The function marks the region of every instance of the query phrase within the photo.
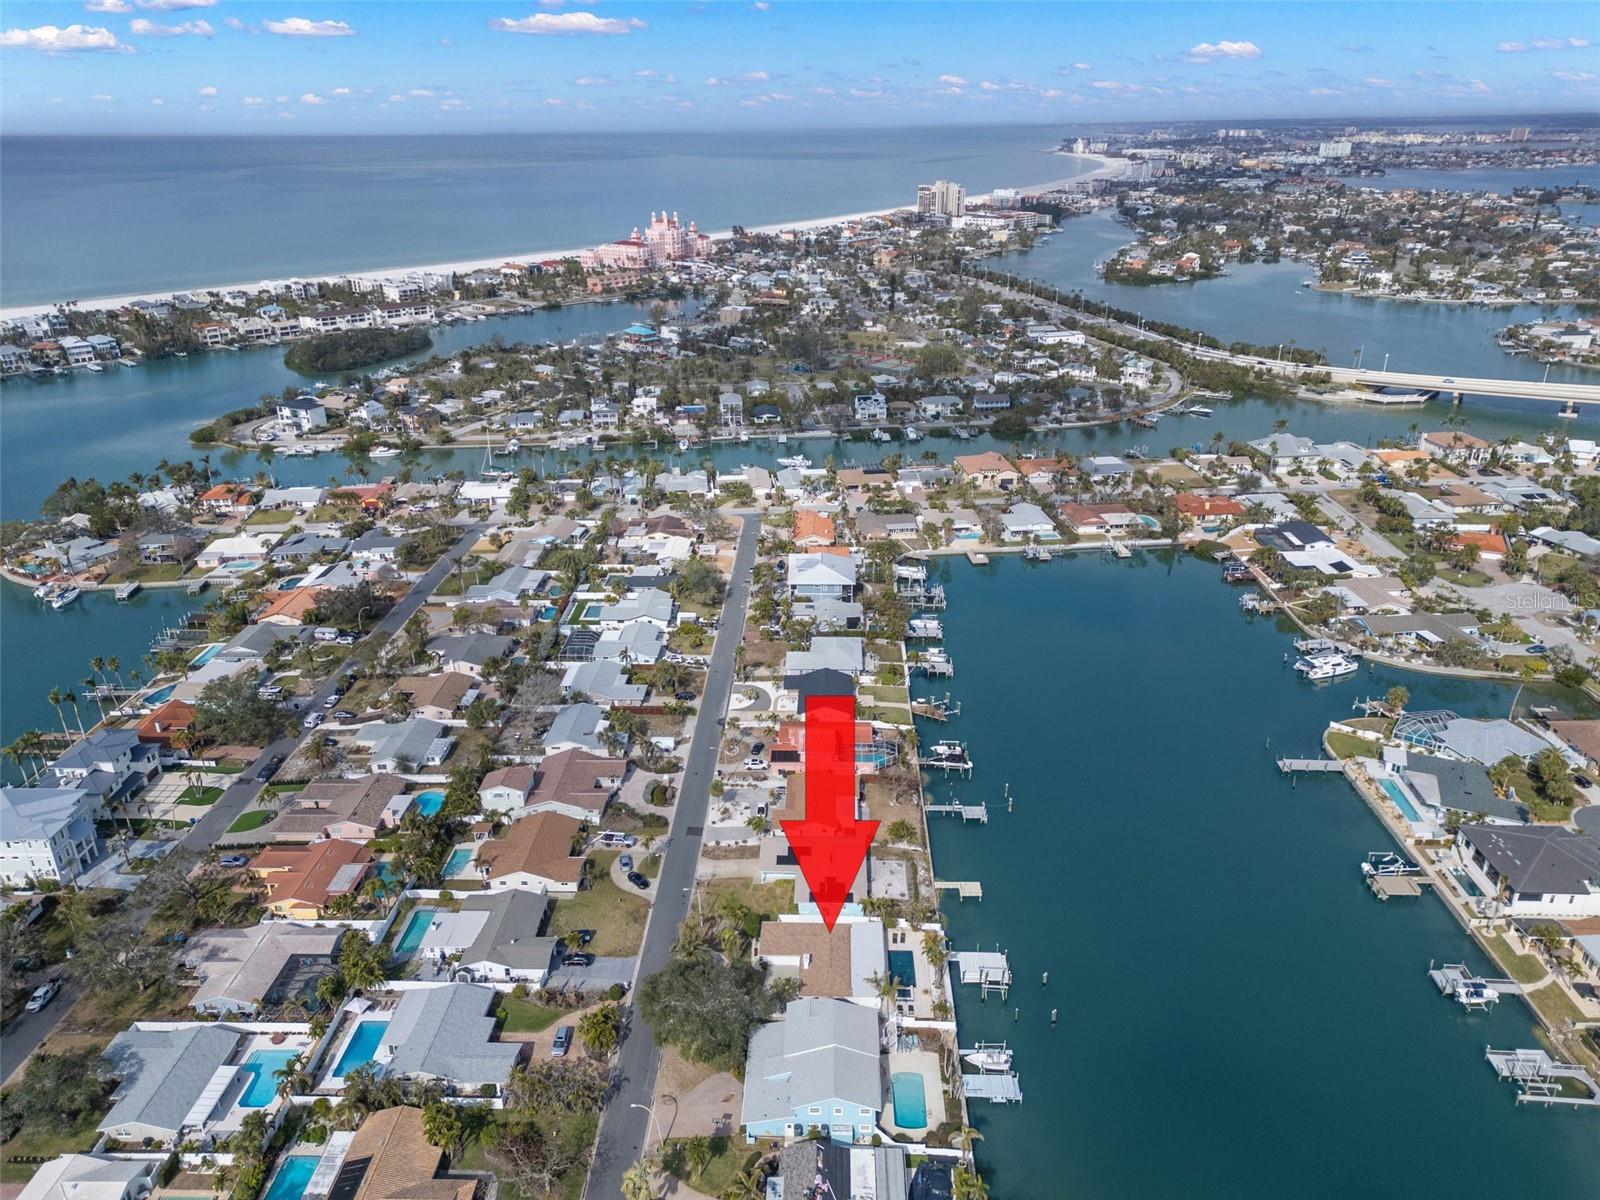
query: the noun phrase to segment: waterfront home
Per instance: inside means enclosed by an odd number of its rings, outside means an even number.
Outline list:
[[[74,883],[101,855],[101,847],[94,822],[99,809],[92,794],[75,788],[0,786],[0,882],[10,887],[32,886],[49,880],[65,885]]]
[[[1225,496],[1202,495],[1190,492],[1179,492],[1175,498],[1175,505],[1186,524],[1214,529],[1243,517],[1245,509],[1236,499]]]
[[[239,534],[216,539],[203,548],[197,556],[195,566],[202,570],[215,570],[231,563],[255,563],[265,559],[274,539],[247,534]]]
[[[800,995],[841,999],[876,1010],[883,1001],[878,986],[889,974],[885,933],[881,920],[873,918],[840,922],[830,931],[821,921],[792,919],[763,921],[751,949],[752,961],[759,966],[765,964],[774,978],[792,977],[800,980]]]
[[[950,1165],[926,1160],[913,1173],[908,1163],[907,1148],[899,1145],[856,1145],[825,1139],[793,1142],[780,1151],[775,1174],[768,1181],[768,1200],[782,1200],[786,1197],[826,1196],[831,1200],[933,1200],[951,1196]]]
[[[845,554],[793,553],[786,556],[786,585],[791,598],[826,598],[840,600],[854,600],[857,587],[857,568],[854,560]]]
[[[1473,467],[1480,466],[1487,462],[1493,449],[1492,444],[1482,439],[1459,430],[1425,432],[1419,438],[1418,447],[1430,457],[1454,467]]]
[[[140,741],[156,746],[161,751],[172,751],[177,735],[186,733],[192,725],[195,713],[194,705],[178,699],[171,699],[164,702],[143,716],[134,726],[134,730]]]
[[[416,801],[414,797],[405,793],[406,781],[394,774],[380,773],[359,778],[314,781],[299,791],[283,795],[277,815],[257,832],[263,841],[302,842],[333,839],[364,843],[397,826]]]
[[[808,508],[799,508],[794,511],[793,541],[796,545],[810,549],[834,545],[837,538],[837,530],[832,514]]]
[[[283,591],[267,591],[262,593],[263,605],[253,614],[257,624],[279,624],[293,626],[303,625],[314,611],[323,589],[311,587],[299,587]]]
[[[327,408],[312,395],[303,394],[287,399],[280,399],[275,406],[275,416],[277,423],[287,431],[298,435],[302,435],[327,425]]]
[[[1459,817],[1497,824],[1525,824],[1527,819],[1526,808],[1514,795],[1503,797],[1497,793],[1485,766],[1478,762],[1421,753],[1413,748],[1386,746],[1382,752],[1383,769],[1404,783],[1411,797],[1439,814],[1441,826],[1444,814],[1453,813]]]
[[[226,1113],[236,1092],[237,1069],[224,1073],[242,1038],[233,1026],[218,1024],[186,1024],[175,1027],[134,1027],[117,1034],[103,1052],[108,1074],[117,1081],[110,1109],[96,1128],[120,1142],[137,1144],[146,1141],[171,1147],[187,1137],[204,1138]]]
[[[145,1158],[120,1158],[109,1154],[87,1153],[72,1153],[62,1155],[37,1167],[31,1177],[16,1195],[16,1200],[144,1200],[158,1183],[164,1163],[160,1156]]]
[[[333,839],[302,846],[273,846],[259,852],[248,864],[249,871],[264,883],[266,889],[265,908],[275,916],[316,920],[324,916],[330,903],[337,898],[356,895],[374,860],[364,845],[349,841]]]
[[[1036,540],[1055,540],[1060,537],[1054,523],[1041,507],[1031,503],[1023,502],[1013,505],[999,516],[1006,542],[1017,542],[1032,538]]]
[[[791,612],[794,619],[809,621],[813,630],[819,633],[823,633],[861,629],[865,618],[863,605],[858,602],[848,602],[822,598],[792,601]]]
[[[944,394],[924,396],[917,403],[917,411],[926,420],[932,421],[947,420],[959,415],[963,409],[963,404],[959,396]]]
[[[855,420],[859,423],[874,423],[886,420],[888,416],[888,405],[886,397],[880,392],[855,395],[853,399],[853,408]]]
[[[428,921],[417,950],[422,957],[442,969],[469,972],[476,980],[524,983],[534,987],[543,986],[561,942],[556,936],[542,936],[551,906],[547,895],[536,891],[513,889],[492,893],[468,893],[460,896],[450,908],[415,910]],[[415,914],[410,920],[423,919]]]
[[[605,747],[608,724],[606,711],[599,706],[588,701],[564,705],[560,708],[543,738],[544,748],[549,754],[571,748],[599,754]]]
[[[374,1112],[364,1119],[348,1145],[337,1179],[339,1200],[478,1200],[488,1186],[479,1176],[455,1176],[444,1173],[445,1153],[426,1138],[421,1109],[402,1105]]]
[[[1396,724],[1393,735],[1404,743],[1429,751],[1439,751],[1491,766],[1510,756],[1530,761],[1548,748],[1560,747],[1555,739],[1549,741],[1504,718],[1475,719],[1463,718],[1448,710],[1405,712]],[[1571,752],[1564,752],[1569,764],[1581,767],[1581,756]]]
[[[1465,870],[1486,896],[1498,898],[1501,914],[1507,918],[1532,917],[1582,918],[1600,916],[1600,843],[1592,833],[1575,832],[1556,826],[1510,826],[1467,823],[1458,827],[1455,848]]]
[[[137,545],[140,564],[147,565],[175,564],[184,562],[193,554],[194,539],[184,534],[155,532],[139,535]]]
[[[508,636],[482,633],[453,633],[435,637],[426,643],[427,652],[436,656],[440,670],[480,677],[487,662],[506,659],[517,647],[516,639]]]
[[[857,720],[854,732],[854,759],[859,773],[867,774],[892,764],[898,755],[898,747],[896,743],[880,735],[871,721]],[[769,760],[773,769],[800,772],[804,761],[804,721],[797,720],[780,723],[769,744]],[[795,690],[809,691],[813,682],[821,682],[820,676],[827,674],[833,677],[832,683],[849,687],[849,676],[824,667],[821,671],[805,674]],[[837,694],[820,690],[817,694]]]
[[[826,670],[842,672],[852,678],[860,676],[865,669],[865,655],[863,638],[854,637],[813,636],[808,650],[787,652],[784,659],[783,672],[786,687],[793,689],[796,678],[811,672]]]
[[[801,1138],[811,1129],[824,1129],[835,1143],[868,1143],[874,1137],[883,1103],[878,1011],[844,1001],[819,997],[803,997],[786,1005],[783,1020],[764,1024],[751,1037],[744,1076],[741,1121],[748,1142],[760,1137]]]
[[[1137,532],[1143,527],[1138,515],[1125,505],[1117,503],[1085,504],[1066,502],[1058,502],[1057,508],[1062,520],[1078,535],[1095,533],[1104,534],[1132,531]]]
[[[1336,597],[1343,612],[1354,615],[1405,614],[1412,610],[1411,592],[1402,581],[1394,577],[1380,577],[1372,578],[1352,577],[1323,587],[1320,592]]]
[[[585,873],[586,853],[574,853],[582,822],[561,812],[548,811],[535,813],[515,821],[501,835],[482,844],[476,858],[476,865],[487,889],[497,891],[513,888],[570,895],[578,890]]]
[[[264,490],[258,503],[258,508],[274,510],[288,508],[295,508],[306,512],[321,504],[326,489],[316,486],[292,486],[279,488],[269,488]]]
[[[1079,463],[1079,471],[1097,484],[1107,484],[1132,477],[1133,467],[1122,458],[1108,455],[1087,457]]]
[[[254,491],[242,485],[223,483],[213,486],[195,497],[195,504],[213,511],[221,515],[246,515],[254,509]]]
[[[1053,488],[1056,483],[1071,474],[1071,468],[1066,460],[1059,458],[1039,458],[1021,457],[1017,463],[1017,468],[1022,478],[1037,488],[1048,489]]]
[[[1451,641],[1476,640],[1478,623],[1477,615],[1470,613],[1456,613],[1438,614],[1421,612],[1387,615],[1379,612],[1356,617],[1356,624],[1367,633],[1382,640],[1391,640],[1416,647],[1436,647]]]
[[[356,745],[365,746],[371,757],[368,764],[374,771],[391,771],[400,774],[441,765],[455,747],[455,738],[446,732],[447,726],[423,717],[408,717],[402,722],[369,721],[355,732]]]
[[[614,660],[601,660],[575,663],[567,667],[561,682],[562,696],[568,699],[579,698],[591,700],[606,708],[617,706],[631,707],[643,704],[649,692],[648,685],[628,683],[628,671],[624,665]]]
[[[390,691],[408,697],[411,715],[439,722],[451,720],[470,694],[476,690],[477,682],[471,675],[456,671],[447,671],[426,676],[404,676],[396,680]]]
[[[503,1089],[522,1051],[522,1043],[493,1041],[496,1023],[493,1014],[500,994],[493,988],[475,984],[449,983],[434,987],[421,987],[403,991],[385,1027],[374,1061],[384,1067],[386,1074],[420,1082],[437,1081],[461,1094],[474,1094],[487,1085]]]
[[[262,1008],[306,999],[312,992],[317,977],[332,970],[344,929],[312,927],[280,922],[265,922],[246,928],[203,930],[184,944],[179,961],[197,976],[199,986],[188,1003],[196,1011],[218,1015],[259,1012]]]
[[[103,803],[121,800],[138,794],[160,777],[159,754],[155,747],[141,741],[135,730],[124,728],[100,728],[75,743],[48,766],[42,777],[60,786],[74,788],[96,797]]]
[[[1020,474],[1011,462],[997,452],[990,451],[977,454],[956,456],[953,464],[956,474],[961,478],[971,482],[981,490],[994,491],[1006,491],[1014,489],[1020,481]]]

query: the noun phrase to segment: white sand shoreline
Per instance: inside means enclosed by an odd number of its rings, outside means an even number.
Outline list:
[[[465,273],[482,269],[494,269],[510,261],[532,261],[561,258],[575,258],[594,247],[586,246],[566,249],[538,249],[474,259],[334,272],[316,275],[291,275],[278,278],[317,280],[338,278],[381,280],[418,272]],[[249,292],[259,290],[265,280],[202,284],[136,293],[0,306],[0,319],[9,320],[49,311],[67,302],[82,312],[113,309],[138,301],[161,301],[183,292],[243,290]],[[903,206],[746,227],[752,233],[777,233],[788,230],[803,232],[884,215],[907,206]],[[1096,155],[1075,155],[1069,156],[1096,160],[1100,165],[1082,175],[1017,189],[1026,192],[1044,191],[1091,179],[1120,177],[1128,169],[1128,160]],[[726,239],[732,235],[732,228],[709,233],[713,239]]]

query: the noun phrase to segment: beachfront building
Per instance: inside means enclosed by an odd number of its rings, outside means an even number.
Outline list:
[[[747,1057],[741,1121],[748,1142],[761,1137],[801,1138],[812,1128],[825,1130],[834,1142],[869,1143],[877,1130],[877,1119],[883,1107],[883,1084],[880,1067],[878,1010],[840,1000],[807,996],[787,1004],[783,1020],[762,1025],[752,1036]]]
[[[951,219],[963,217],[965,213],[965,191],[963,185],[952,181],[938,180],[930,184],[918,184],[916,192],[916,208],[920,214]]]
[[[703,259],[709,256],[711,245],[710,237],[699,232],[694,222],[682,225],[677,213],[651,212],[649,223],[642,232],[637,226],[627,238],[604,244],[584,253],[580,262],[589,270],[647,271],[678,261]]]

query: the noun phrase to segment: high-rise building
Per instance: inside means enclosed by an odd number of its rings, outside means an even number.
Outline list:
[[[1514,142],[1524,142],[1530,139],[1530,131],[1529,127],[1513,127],[1510,132],[1510,140]]]
[[[963,185],[949,181],[939,180],[932,184],[919,184],[917,190],[917,210],[921,213],[953,218],[965,215],[965,194]]]

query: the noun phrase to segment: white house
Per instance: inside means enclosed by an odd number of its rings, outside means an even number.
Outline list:
[[[95,806],[93,794],[74,788],[0,787],[0,881],[13,887],[44,879],[70,885],[99,857],[100,847],[94,824]]]
[[[1569,918],[1600,917],[1600,843],[1592,834],[1573,832],[1557,826],[1513,826],[1463,823],[1457,831],[1456,848],[1465,870],[1487,896],[1499,898],[1502,914],[1508,917],[1546,917]]]

